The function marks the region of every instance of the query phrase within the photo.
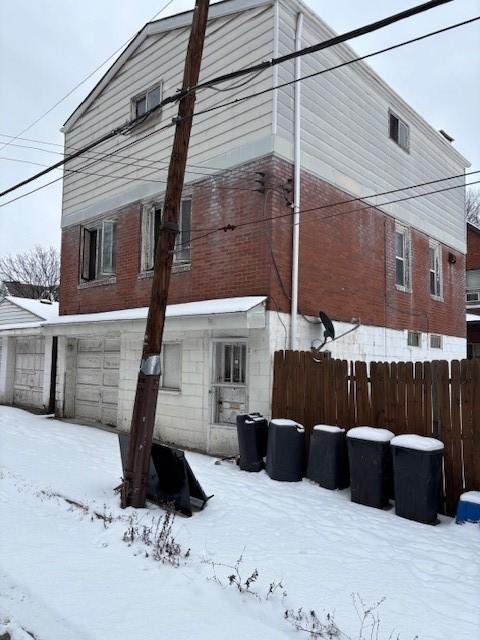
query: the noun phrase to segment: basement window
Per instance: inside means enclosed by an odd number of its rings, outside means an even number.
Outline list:
[[[83,228],[82,248],[83,246],[81,279],[84,281],[92,281],[97,280],[115,275],[116,271],[116,222],[111,220],[105,220],[98,224],[90,227]]]
[[[409,149],[409,126],[402,120],[391,111],[389,111],[389,137],[395,142],[403,149],[407,152]]]
[[[141,270],[145,272],[153,269],[155,260],[156,248],[162,220],[162,211],[161,206],[153,204],[144,206],[142,217],[142,259]],[[188,264],[191,262],[191,225],[192,205],[191,198],[183,198],[181,202],[181,207],[179,219],[179,232],[176,239],[173,261],[175,265]]]
[[[420,332],[412,331],[408,331],[407,340],[407,345],[411,347],[421,347],[421,338],[422,334]]]
[[[161,82],[142,93],[136,96],[132,101],[132,118],[138,118],[144,115],[148,111],[160,104],[161,100],[162,89]]]
[[[442,335],[432,334],[430,336],[430,347],[433,349],[442,349]]]

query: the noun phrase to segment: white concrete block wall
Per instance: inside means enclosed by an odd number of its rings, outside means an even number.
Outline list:
[[[5,404],[11,404],[13,401],[13,390],[15,370],[15,337],[4,336],[1,338],[2,342],[2,356],[0,364],[0,403]]]
[[[361,325],[358,329],[332,343],[327,343],[324,348],[330,351],[333,358],[338,358],[350,360],[375,361],[416,361],[461,359],[466,357],[466,339],[444,335],[442,339],[442,349],[430,348],[430,334],[422,333],[421,342],[421,347],[411,347],[407,345],[407,331],[390,329],[380,327]],[[270,311],[270,340],[272,351],[283,349],[288,342],[285,338],[285,328],[289,329],[291,317],[287,314]],[[299,317],[298,326],[298,349],[303,350],[310,350],[313,339],[323,341],[323,325],[317,325],[307,322],[303,317]],[[339,335],[350,329],[355,325],[342,322],[334,322],[336,334]]]

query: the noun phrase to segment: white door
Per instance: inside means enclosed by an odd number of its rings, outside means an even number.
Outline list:
[[[236,424],[236,416],[240,413],[246,413],[246,362],[247,346],[245,342],[215,342],[214,347],[214,363],[213,402],[213,423],[218,424]]]
[[[21,406],[43,408],[43,402],[44,359],[45,345],[45,340],[42,336],[32,337],[16,338],[15,343],[15,369],[13,389],[13,404]]]
[[[79,338],[77,342],[76,371],[74,410],[74,418],[116,426],[117,414],[120,353],[120,338]]]

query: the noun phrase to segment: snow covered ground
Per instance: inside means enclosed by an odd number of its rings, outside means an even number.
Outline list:
[[[436,528],[399,519],[392,511],[381,511],[349,503],[349,491],[329,492],[307,481],[293,484],[273,482],[265,473],[247,474],[228,462],[215,466],[214,459],[194,453],[187,456],[206,493],[215,494],[204,511],[189,519],[177,517],[174,523],[175,539],[192,553],[177,568],[154,561],[141,544],[129,546],[122,540],[132,509],[121,510],[113,489],[119,482],[122,468],[115,434],[32,415],[17,409],[0,407],[0,633],[8,628],[14,640],[116,640],[242,640],[246,638],[272,640],[309,638],[284,619],[285,609],[314,609],[321,618],[332,612],[340,629],[353,638],[358,638],[359,623],[351,596],[358,593],[367,605],[385,598],[378,611],[381,622],[379,638],[399,637],[404,640],[471,640],[478,638],[480,594],[480,530],[473,524],[458,526],[445,517]],[[257,568],[260,577],[252,586],[262,599],[228,586],[229,569],[218,565],[215,570],[221,585],[212,580],[213,570],[206,560],[233,565],[244,549],[240,572],[244,580]],[[154,507],[137,512],[145,523],[164,512]],[[281,588],[265,600],[270,583],[281,580],[287,595],[282,599]],[[114,517],[107,524],[93,512]],[[88,511],[68,502],[64,498],[86,506]]]

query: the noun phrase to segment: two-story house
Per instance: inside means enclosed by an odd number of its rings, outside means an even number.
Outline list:
[[[355,329],[329,346],[333,356],[369,360],[417,360],[466,356],[464,302],[465,281],[464,172],[469,163],[364,62],[358,62],[294,83],[294,79],[336,66],[357,57],[346,43],[272,68],[238,83],[198,91],[171,286],[163,352],[163,373],[158,400],[156,434],[166,441],[222,454],[235,450],[234,415],[247,409],[269,413],[273,352],[287,347],[307,349],[324,334],[317,315],[322,309],[334,320],[338,334]],[[45,332],[58,336],[57,414],[129,428],[150,288],[156,235],[161,215],[176,105],[168,105],[123,136],[118,136],[68,164],[63,181],[62,250],[59,320],[46,326]],[[76,150],[143,113],[180,87],[192,13],[187,12],[146,24],[64,125],[65,153]],[[332,37],[333,31],[300,0],[226,0],[210,7],[200,80],[275,57]],[[226,225],[240,225],[232,231],[209,232]],[[294,224],[292,207],[300,212],[300,224]],[[461,177],[424,186],[419,185],[453,176]]]
[[[466,291],[465,296],[467,315],[467,354],[469,358],[480,358],[480,228],[471,223],[467,223],[467,245],[466,268]]]

